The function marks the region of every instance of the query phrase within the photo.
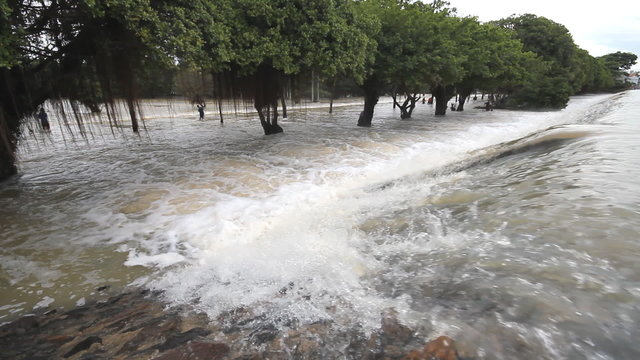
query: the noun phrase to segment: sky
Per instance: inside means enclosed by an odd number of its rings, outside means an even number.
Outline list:
[[[507,17],[513,14],[519,15],[529,13],[548,18],[565,26],[572,35],[575,43],[595,57],[618,51],[634,53],[640,57],[640,9],[635,1],[625,0],[592,1],[560,0],[449,0],[451,6],[457,8],[459,16],[477,16],[479,20],[483,22]],[[636,64],[633,68],[640,71],[640,65]]]

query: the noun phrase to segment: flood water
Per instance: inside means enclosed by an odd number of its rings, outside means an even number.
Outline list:
[[[122,129],[94,122],[88,141],[61,131],[59,122],[52,121],[52,134],[30,133],[20,145],[20,175],[0,184],[0,323],[43,308],[72,307],[99,297],[96,288],[107,284],[116,289],[129,285],[163,290],[169,304],[188,304],[213,316],[240,307],[250,308],[268,321],[289,318],[304,323],[328,320],[337,328],[370,331],[380,326],[381,313],[394,310],[401,322],[425,338],[448,334],[481,359],[640,359],[640,135],[640,90],[618,94],[575,97],[563,111],[542,112],[502,111],[485,112],[468,106],[466,111],[435,118],[431,106],[419,104],[412,119],[403,121],[387,102],[377,107],[372,128],[356,128],[359,106],[339,107],[330,116],[325,109],[293,109],[282,124],[286,133],[265,137],[255,115],[228,116],[223,126],[214,118],[196,122],[196,112],[182,113],[161,107],[147,113],[146,132],[139,138]],[[335,344],[335,354],[341,354],[341,344]]]

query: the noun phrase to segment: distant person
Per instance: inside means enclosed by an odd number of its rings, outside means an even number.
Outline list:
[[[432,103],[433,105],[433,97],[429,97],[427,101],[427,103],[431,105]]]
[[[42,127],[44,131],[50,131],[50,125],[48,120],[48,116],[43,107],[42,107],[39,112],[38,117],[40,121]]]
[[[451,103],[451,111],[456,111],[455,103]]]
[[[426,102],[426,97],[423,97],[422,100],[422,104],[425,104]]]
[[[199,120],[204,120],[205,112],[204,114],[204,109],[206,106],[207,105],[203,103],[201,104],[197,104],[197,108],[199,113]]]

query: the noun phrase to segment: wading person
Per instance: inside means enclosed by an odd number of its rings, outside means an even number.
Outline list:
[[[203,104],[198,104],[197,107],[199,114],[199,120],[204,120],[205,112],[204,114],[204,109],[206,106],[206,104],[202,103]]]
[[[38,116],[39,119],[43,130],[48,132],[49,130],[50,132],[50,125],[48,120],[48,116],[44,109],[45,108],[41,108],[39,113]]]

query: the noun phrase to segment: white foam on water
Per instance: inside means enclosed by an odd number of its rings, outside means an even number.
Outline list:
[[[32,308],[34,309],[45,308],[47,307],[55,301],[56,300],[50,297],[46,296]]]

